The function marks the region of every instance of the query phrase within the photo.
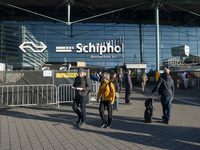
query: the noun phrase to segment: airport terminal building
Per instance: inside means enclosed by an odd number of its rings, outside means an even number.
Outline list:
[[[113,68],[117,66],[121,66],[125,63],[143,63],[147,64],[147,70],[151,69],[155,70],[156,66],[156,26],[154,23],[136,22],[124,21],[124,22],[109,20],[102,21],[101,18],[94,21],[86,21],[69,24],[53,20],[37,19],[37,14],[35,20],[31,19],[27,20],[27,16],[21,19],[13,20],[15,19],[4,18],[0,23],[0,28],[1,32],[0,37],[1,40],[0,45],[0,63],[5,63],[8,71],[17,68],[27,68],[25,67],[35,68],[49,62],[58,62],[62,63],[79,62],[85,62],[87,66],[104,66],[107,68]],[[197,25],[178,24],[178,25],[168,23],[168,24],[163,23],[159,25],[159,65],[162,66],[163,62],[173,57],[179,57],[183,60],[192,57],[190,60],[200,57],[200,27]],[[181,48],[179,47],[187,47],[187,49]],[[15,4],[21,8],[19,4]],[[141,7],[133,7],[136,9]],[[70,1],[69,4],[73,4]]]
[[[0,105],[4,106],[8,105],[17,106],[22,105],[55,104],[72,102],[74,97],[74,92],[70,90],[74,80],[77,75],[77,68],[84,67],[85,74],[89,77],[95,72],[106,71],[110,73],[124,71],[127,69],[132,69],[131,77],[133,85],[137,86],[140,81],[142,72],[145,70],[148,76],[148,82],[155,82],[165,66],[171,70],[170,74],[174,80],[176,88],[181,88],[182,74],[186,69],[190,76],[189,87],[200,89],[200,19],[199,2],[195,0],[186,1],[172,0],[113,0],[105,1],[101,0],[97,1],[89,0],[43,0],[37,1],[27,0],[22,2],[17,0],[0,0],[0,101]],[[100,82],[94,81],[92,87],[88,100],[95,99]]]

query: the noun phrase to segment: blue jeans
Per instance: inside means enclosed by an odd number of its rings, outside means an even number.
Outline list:
[[[161,98],[161,102],[163,110],[163,120],[164,118],[167,122],[168,121],[170,120],[171,112],[171,102],[172,96],[163,96],[162,94]]]
[[[86,111],[85,107],[86,103],[86,96],[84,96],[76,95],[74,100],[72,108],[74,111],[78,116],[80,120],[84,123],[86,123]],[[80,103],[80,109],[79,111],[78,107]]]

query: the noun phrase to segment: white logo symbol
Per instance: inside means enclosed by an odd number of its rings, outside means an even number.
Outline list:
[[[23,43],[18,47],[24,52],[26,52],[25,48],[26,49],[30,49],[34,52],[39,53],[44,52],[42,51],[46,50],[47,46],[42,42],[39,43],[43,46],[38,46],[36,45],[32,42],[25,42]],[[34,50],[33,48],[34,46],[37,50]],[[38,50],[39,48],[41,50]]]

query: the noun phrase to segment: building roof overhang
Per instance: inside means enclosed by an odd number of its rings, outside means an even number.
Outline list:
[[[88,23],[86,22],[101,23],[105,22],[108,23],[116,23],[147,24],[155,24],[155,11],[154,6],[158,4],[160,12],[159,15],[160,24],[164,25],[181,26],[200,26],[200,1],[194,0],[97,0],[45,0],[0,0],[0,14],[1,12],[0,20],[3,21],[7,20],[22,21],[52,21],[56,22],[63,21],[63,23],[67,23],[72,24],[76,22],[81,22]],[[68,20],[70,15],[70,21]],[[69,9],[69,4],[70,6],[70,12]],[[54,18],[55,20],[51,19]]]

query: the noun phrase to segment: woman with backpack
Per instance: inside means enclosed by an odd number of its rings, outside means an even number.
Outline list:
[[[115,99],[115,89],[113,83],[109,81],[110,79],[110,74],[106,72],[101,76],[103,77],[103,81],[100,86],[99,89],[97,99],[97,103],[99,100],[100,99],[100,103],[99,110],[102,121],[103,121],[101,125],[101,128],[109,128],[111,127],[112,115],[113,112],[112,107],[113,104]],[[108,113],[108,121],[106,121],[106,118],[104,113],[105,109],[105,107],[107,107]],[[101,100],[100,98],[101,97]]]

